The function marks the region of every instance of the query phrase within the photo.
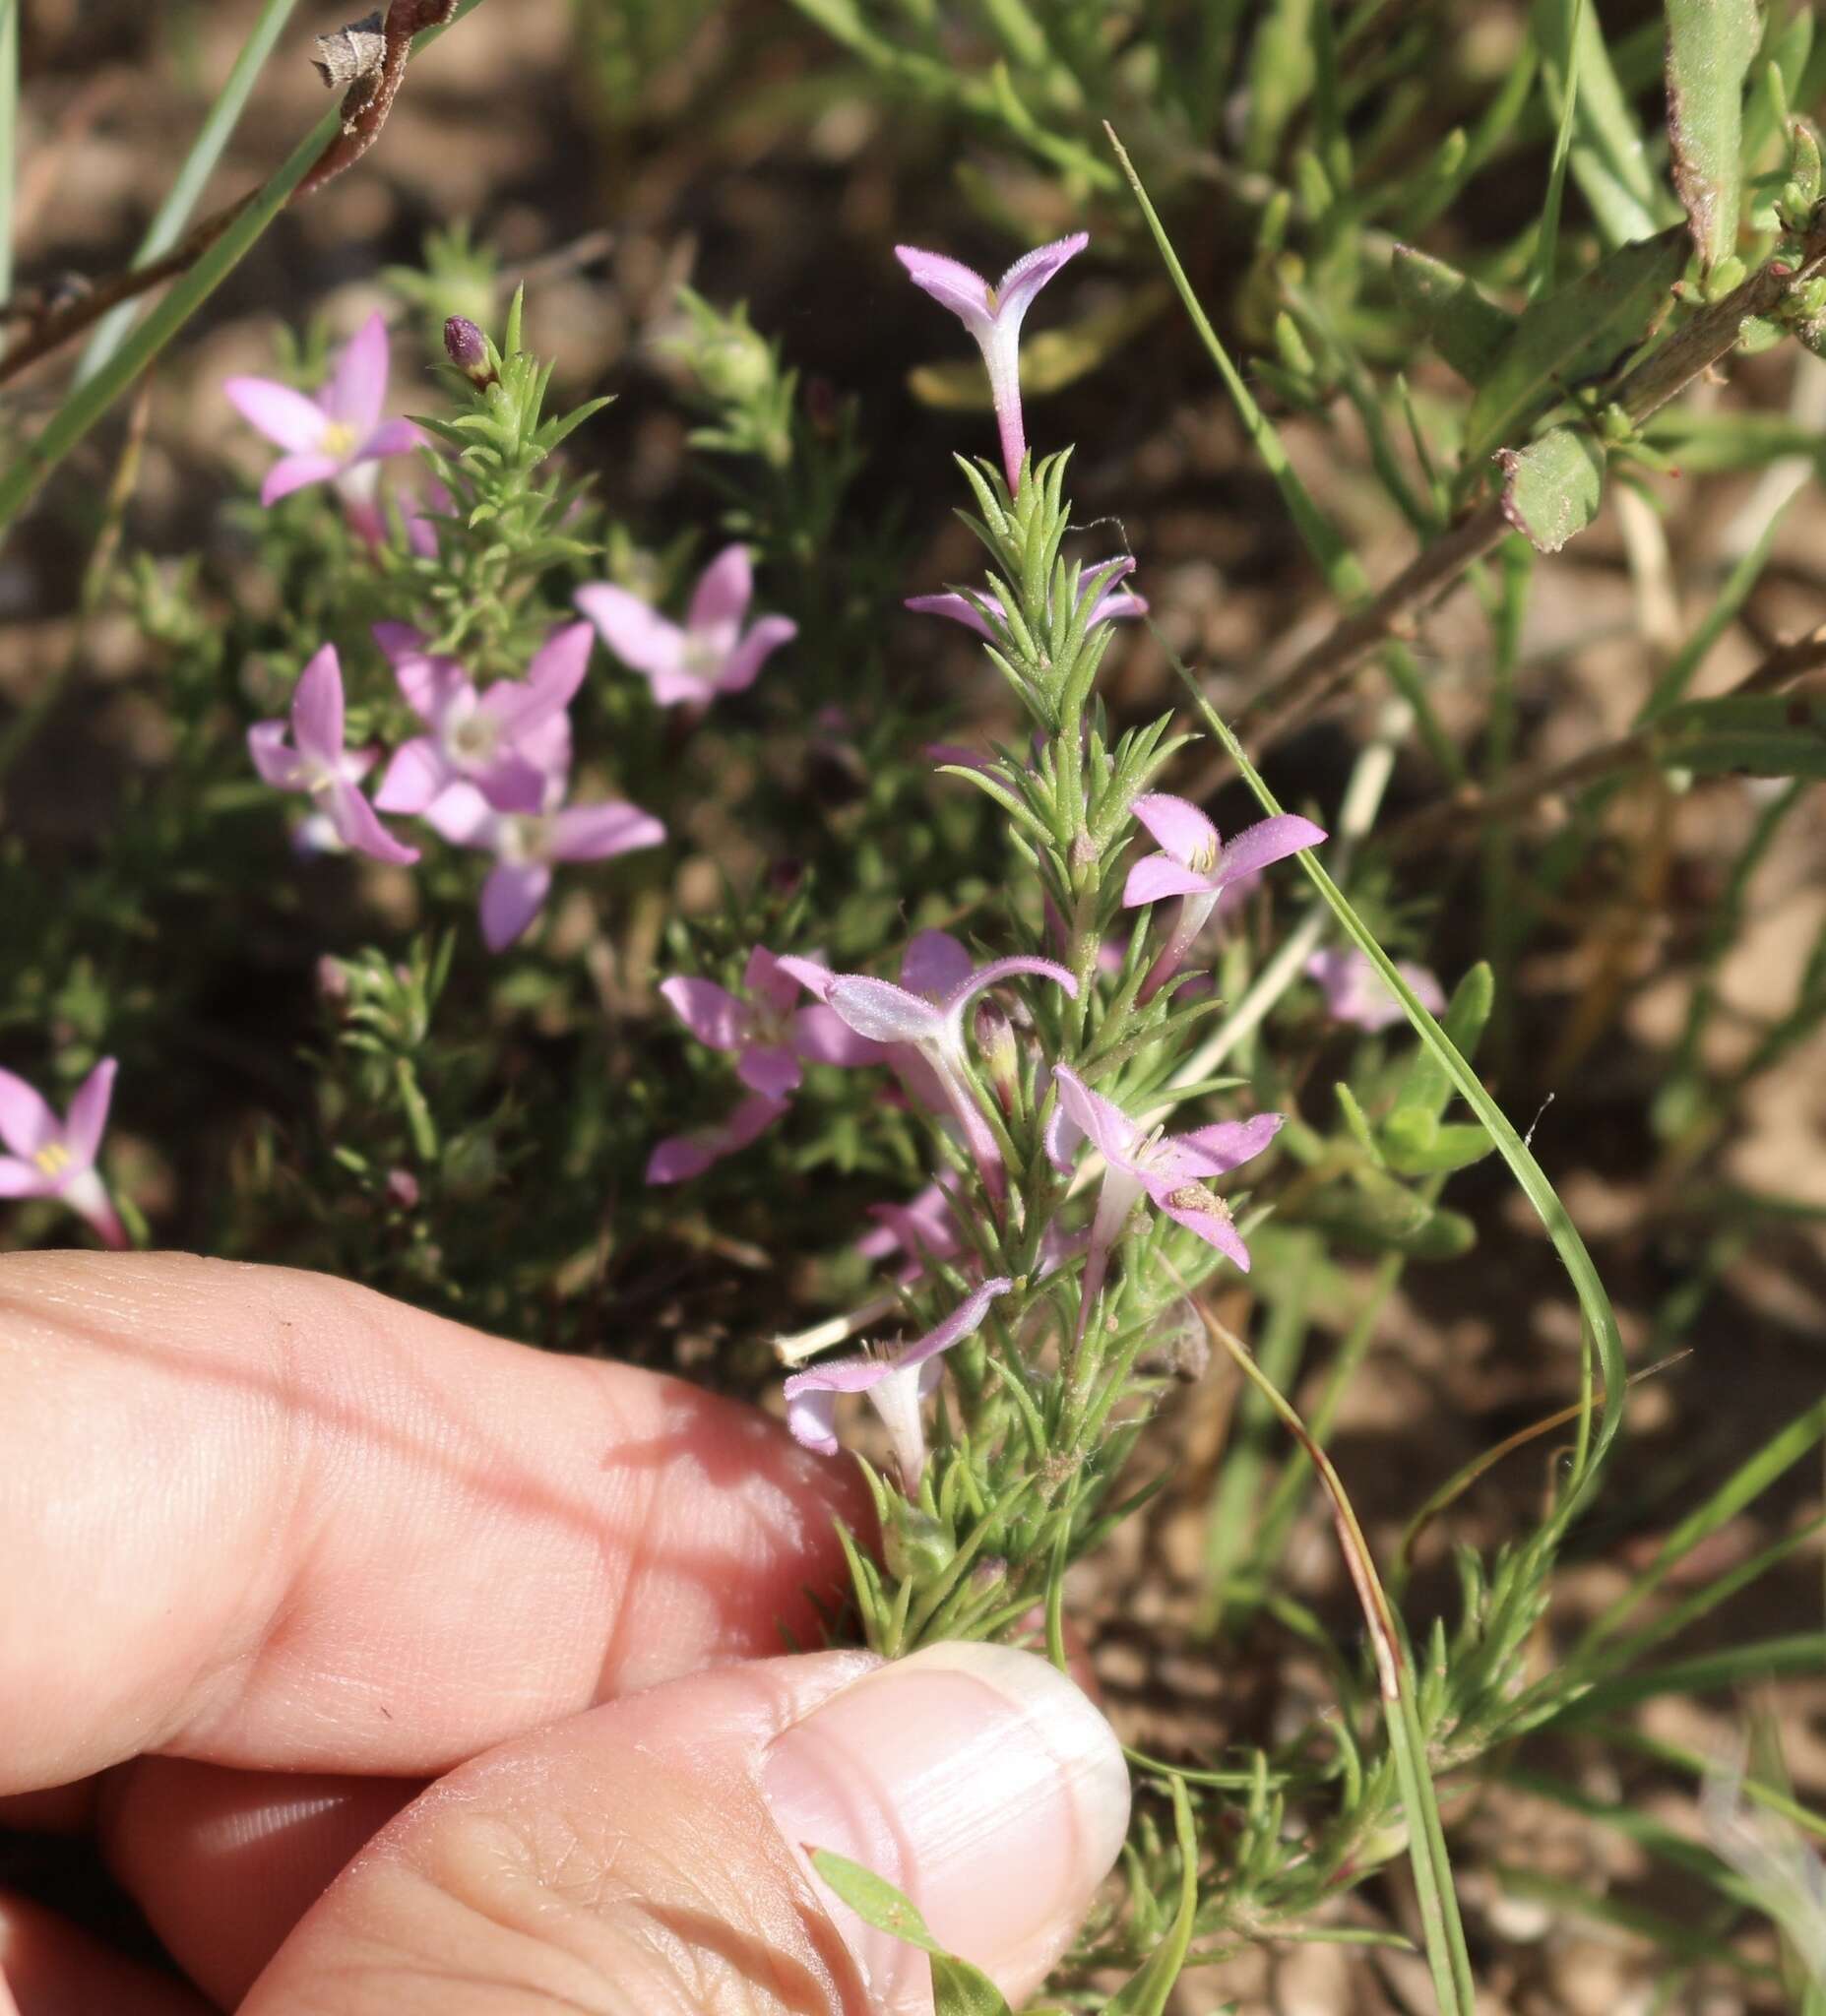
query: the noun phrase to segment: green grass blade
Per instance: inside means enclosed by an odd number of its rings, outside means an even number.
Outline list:
[[[195,264],[155,306],[100,374],[70,392],[39,435],[25,446],[0,478],[0,529],[8,525],[51,472],[137,380],[259,239],[336,132],[339,113],[333,107],[296,147],[251,202]]]
[[[1826,1437],[1826,1400],[1822,1400],[1785,1426],[1672,1529],[1647,1570],[1632,1579],[1629,1589],[1606,1608],[1587,1630],[1569,1664],[1579,1667],[1650,1597],[1692,1548],[1742,1511]]]
[[[1543,1727],[1579,1724],[1661,1696],[1732,1689],[1740,1685],[1787,1674],[1818,1675],[1826,1670],[1826,1630],[1776,1638],[1703,1654],[1600,1683],[1575,1699]]]
[[[97,375],[69,393],[43,429],[0,475],[0,530],[8,526],[46,478],[151,364],[252,247],[285,204],[337,131],[341,108],[333,105],[189,271],[175,283]],[[414,46],[427,45],[480,4],[482,0],[462,0],[450,23],[423,32]]]
[[[1570,1279],[1601,1360],[1606,1398],[1599,1432],[1585,1448],[1546,1529],[1549,1539],[1565,1531],[1593,1491],[1606,1456],[1621,1424],[1627,1375],[1615,1316],[1587,1247],[1537,1160],[1439,1024],[1423,1006],[1315,855],[1306,850],[1295,857],[1353,942],[1371,962],[1420,1039],[1488,1132],[1543,1225]],[[1199,711],[1264,810],[1272,815],[1283,810],[1236,738],[1199,690],[1188,668],[1175,658],[1174,662]]]
[[[257,79],[295,7],[297,0],[268,0],[203,123],[175,179],[145,233],[134,259],[135,269],[153,262],[176,245],[242,111]],[[77,366],[74,383],[79,386],[91,380],[115,355],[133,323],[140,304],[128,301],[120,304],[98,323]]]
[[[1534,300],[1551,291],[1557,257],[1560,219],[1578,101],[1578,77],[1581,48],[1580,32],[1587,0],[1572,0],[1566,14],[1567,39],[1560,57],[1560,86],[1561,105],[1544,206],[1537,235],[1528,297]]]

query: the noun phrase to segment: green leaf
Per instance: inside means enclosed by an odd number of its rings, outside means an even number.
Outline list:
[[[1596,3],[1586,0],[1576,25],[1577,86],[1570,168],[1608,245],[1615,246],[1652,236],[1665,221],[1665,196],[1652,169],[1639,123],[1606,48]],[[1578,0],[1538,0],[1532,21],[1536,39],[1543,52],[1562,52],[1568,44],[1568,15]],[[1562,103],[1565,85],[1549,55],[1546,59],[1550,102]]]
[[[1663,716],[1657,740],[1658,758],[1666,766],[1704,775],[1736,774],[1753,776],[1826,779],[1826,693],[1733,696],[1683,703]]]
[[[1505,519],[1540,551],[1553,554],[1594,522],[1602,506],[1606,459],[1603,445],[1584,427],[1562,426],[1550,430],[1522,450],[1500,449],[1496,459],[1502,471],[1501,507]]]
[[[1479,1162],[1492,1152],[1494,1145],[1483,1127],[1476,1123],[1443,1124],[1413,1108],[1396,1111],[1384,1124],[1379,1144],[1388,1166],[1401,1175],[1416,1176],[1450,1173]]]
[[[1686,230],[1676,225],[1650,239],[1622,246],[1565,287],[1528,307],[1478,391],[1467,420],[1466,463],[1480,463],[1582,380],[1602,372],[1649,333],[1689,256]]]
[[[1709,270],[1734,253],[1742,202],[1742,116],[1744,84],[1762,34],[1756,0],[1668,0],[1668,125],[1674,180],[1703,268]]]
[[[1441,1024],[1445,1038],[1466,1060],[1475,1055],[1493,1008],[1495,987],[1493,972],[1488,962],[1480,961],[1467,971],[1454,990]],[[1443,1116],[1453,1093],[1453,1082],[1436,1054],[1422,1043],[1403,1082],[1396,1101],[1398,1111],[1420,1110],[1436,1122]]]
[[[1392,256],[1391,273],[1395,293],[1451,368],[1474,386],[1480,384],[1516,327],[1517,318],[1483,294],[1470,278],[1443,261],[1408,245],[1397,245]]]
[[[1105,2006],[1104,2016],[1161,2016],[1184,1966],[1192,1934],[1198,1899],[1198,1860],[1196,1833],[1184,1780],[1175,1773],[1169,1783],[1174,1809],[1175,1833],[1181,1859],[1181,1887],[1177,1912],[1165,1939],[1142,1968]]]
[[[137,248],[133,263],[136,268],[159,258],[177,242],[203,190],[215,168],[264,66],[296,4],[296,0],[268,0],[190,148],[189,153]],[[101,319],[83,352],[73,379],[78,385],[94,376],[118,350],[139,312],[141,303],[125,300]]]
[[[896,1887],[864,1867],[829,1850],[810,1849],[810,1858],[817,1874],[850,1909],[873,1927],[931,1955],[936,2016],[1009,2016],[1008,2005],[994,1984],[977,1969],[948,1953],[935,1940],[915,1907]]]

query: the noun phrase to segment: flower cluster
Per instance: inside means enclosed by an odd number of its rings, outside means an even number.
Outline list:
[[[1040,722],[1030,765],[936,745],[930,754],[976,778],[1005,806],[1033,808],[1029,832],[1048,840],[1061,822],[1077,830],[1063,876],[1042,886],[1042,903],[1061,960],[1023,953],[982,963],[944,930],[921,930],[908,943],[897,977],[833,973],[819,960],[753,948],[737,994],[709,979],[671,976],[660,991],[694,1038],[732,1058],[744,1095],[721,1124],[660,1142],[649,1165],[649,1182],[680,1182],[744,1147],[785,1112],[808,1063],[886,1066],[949,1144],[943,1172],[908,1204],[874,1206],[879,1225],[859,1244],[875,1260],[901,1254],[903,1289],[940,1275],[963,1288],[953,1309],[911,1345],[842,1357],[795,1371],[785,1383],[789,1427],[804,1444],[833,1453],[837,1396],[864,1393],[887,1424],[905,1492],[917,1493],[927,1458],[919,1404],[937,1386],[945,1354],[978,1333],[999,1297],[1028,1298],[1083,1245],[1073,1360],[1081,1359],[1118,1247],[1140,1225],[1143,1200],[1242,1271],[1250,1257],[1228,1205],[1210,1186],[1264,1151],[1283,1123],[1275,1112],[1167,1135],[1088,1081],[1105,1074],[1069,1040],[1039,1041],[1039,1028],[1084,1030],[1091,988],[1132,967],[1123,1012],[1156,1021],[1174,1009],[1149,1006],[1181,973],[1209,917],[1274,863],[1326,838],[1320,827],[1292,814],[1269,818],[1225,842],[1201,809],[1168,793],[1130,788],[1107,827],[1111,839],[1132,819],[1157,843],[1108,901],[1145,912],[1139,930],[1150,932],[1154,905],[1174,906],[1151,964],[1142,973],[1143,940],[1125,951],[1082,930],[1091,884],[1072,879],[1102,852],[1091,837],[1099,748],[1083,714],[1085,687],[1065,706],[1047,684],[1081,659],[1094,671],[1108,624],[1145,615],[1148,603],[1128,586],[1136,561],[1124,554],[1085,568],[1013,566],[982,589],[912,598],[909,608],[953,619],[981,637]],[[1041,516],[1062,527],[1054,463],[1032,469],[1021,415],[1018,337],[1038,290],[1087,242],[1081,234],[1028,255],[995,286],[945,257],[901,247],[898,254],[916,284],[959,315],[982,350],[1000,431],[1006,489],[974,477],[989,537],[1021,538]],[[578,600],[621,658],[649,675],[661,703],[696,702],[746,682],[773,640],[765,623],[740,636],[747,573],[724,556],[705,579],[684,629],[664,622],[616,588],[588,589]],[[1096,1153],[1101,1183],[1087,1241],[1063,1232],[1057,1221],[1087,1144]],[[1024,1006],[1018,1023],[994,996],[1011,982],[1045,982],[1077,1015],[1042,1018]],[[983,1256],[1020,1247],[1020,1271],[1001,1271]],[[1049,1197],[1032,1191],[1047,1163],[1062,1180]],[[1038,1235],[1021,1245],[1023,1224],[1038,1210]]]
[[[575,599],[588,620],[555,627],[519,675],[479,686],[467,667],[407,623],[381,622],[373,630],[403,699],[424,727],[394,750],[372,800],[361,789],[381,752],[346,746],[345,680],[337,648],[327,643],[307,662],[293,691],[288,721],[261,721],[247,733],[250,759],[266,784],[307,796],[312,808],[299,834],[306,850],[348,850],[400,867],[417,861],[418,849],[395,837],[378,815],[413,816],[446,842],[495,857],[480,894],[480,930],[489,950],[500,952],[524,934],[544,905],[557,863],[602,859],[661,843],[666,831],[659,818],[628,802],[568,804],[572,751],[569,708],[584,681],[596,629],[622,662],[647,676],[657,705],[703,708],[753,683],[767,658],[797,633],[789,618],[769,615],[743,627],[754,590],[750,554],[738,543],[717,554],[698,582],[684,626],[675,625],[625,589],[606,582],[583,586]],[[375,495],[380,463],[425,444],[410,421],[382,419],[388,377],[387,328],[378,314],[367,321],[334,361],[327,383],[314,399],[275,380],[242,377],[227,381],[226,395],[249,422],[286,451],[266,476],[261,500],[269,506],[311,483],[332,483],[356,529],[377,545],[386,536]],[[467,323],[448,336],[450,354],[481,399],[498,383],[484,339]],[[420,555],[437,550],[432,514],[450,507],[449,491],[433,480],[405,518],[407,541]],[[757,1107],[733,1123],[749,1140],[775,1114]]]

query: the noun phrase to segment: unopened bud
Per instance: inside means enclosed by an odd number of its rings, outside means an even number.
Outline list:
[[[974,1597],[982,1598],[991,1595],[1005,1583],[1008,1575],[1008,1561],[1001,1556],[990,1556],[978,1561],[972,1570],[969,1580],[970,1591]]]
[[[389,1171],[386,1181],[386,1190],[390,1201],[407,1211],[415,1210],[420,1200],[420,1186],[416,1177],[408,1169],[396,1166]]]
[[[343,962],[325,953],[317,962],[314,975],[316,990],[319,1000],[330,1006],[339,1006],[348,999],[350,991],[348,976]]]
[[[975,1013],[975,1033],[977,1049],[996,1097],[1005,1113],[1013,1110],[1018,1087],[1019,1053],[1013,1023],[1001,1005],[985,995],[978,1003]]]
[[[956,1544],[948,1526],[904,1499],[890,1500],[889,1515],[883,1526],[883,1555],[891,1573],[901,1580],[928,1581],[944,1573],[956,1555]]]
[[[490,383],[495,375],[489,361],[487,342],[480,328],[469,318],[458,315],[447,318],[444,327],[444,345],[449,361],[478,385]]]

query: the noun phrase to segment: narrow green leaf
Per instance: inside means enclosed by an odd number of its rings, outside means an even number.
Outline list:
[[[1559,228],[1565,180],[1576,123],[1580,62],[1584,44],[1580,33],[1586,17],[1593,12],[1592,0],[1573,0],[1565,25],[1565,36],[1559,51],[1557,71],[1560,108],[1546,193],[1537,234],[1528,292],[1529,300],[1539,299],[1550,291],[1557,265]]]
[[[1480,384],[1515,329],[1517,317],[1484,295],[1471,279],[1444,261],[1407,245],[1397,245],[1391,260],[1391,276],[1395,293],[1453,370],[1475,387]]]
[[[1605,1390],[1604,1414],[1596,1435],[1576,1456],[1571,1477],[1548,1523],[1548,1533],[1563,1532],[1589,1499],[1621,1422],[1627,1376],[1616,1317],[1585,1243],[1527,1143],[1495,1102],[1439,1023],[1429,1013],[1311,850],[1294,857],[1353,942],[1369,959],[1451,1082],[1487,1130],[1543,1223],[1575,1290],[1588,1330],[1596,1340]],[[1231,730],[1204,696],[1186,665],[1172,661],[1203,718],[1264,811],[1272,815],[1284,810]]]
[[[1735,252],[1742,199],[1742,116],[1744,84],[1762,36],[1757,0],[1667,0],[1668,45],[1668,121],[1674,181],[1703,269],[1709,270]]]
[[[296,0],[268,0],[196,136],[180,169],[143,236],[132,263],[137,268],[154,262],[176,244],[235,126],[259,75],[296,4]],[[121,302],[99,322],[83,352],[73,379],[79,385],[94,377],[117,351],[140,310],[139,302]]]
[[[1584,427],[1562,426],[1553,428],[1521,450],[1499,449],[1496,459],[1503,472],[1500,500],[1504,518],[1540,551],[1553,554],[1594,522],[1602,508],[1606,458],[1602,444]]]
[[[1492,967],[1481,960],[1467,971],[1455,988],[1442,1021],[1443,1034],[1466,1059],[1475,1055],[1494,1006],[1495,984]],[[1453,1082],[1431,1048],[1422,1042],[1403,1081],[1395,1101],[1398,1111],[1418,1110],[1436,1122],[1442,1117],[1453,1095]]]
[[[1826,778],[1826,692],[1734,696],[1682,703],[1662,717],[1657,736],[1657,753],[1663,765],[1703,775]]]
[[[857,1863],[831,1851],[807,1847],[816,1873],[844,1903],[869,1925],[931,1955],[936,2016],[1009,2016],[1007,2003],[991,1982],[971,1964],[948,1954],[933,1937],[915,1907],[892,1884]]]
[[[338,130],[339,110],[332,106],[182,279],[178,280],[136,328],[107,365],[87,383],[74,387],[42,429],[0,474],[0,529],[9,525],[45,479],[155,360],[264,233]],[[422,32],[417,46],[430,43],[481,2],[461,0],[452,22]]]
[[[1162,2016],[1184,1965],[1192,1934],[1198,1899],[1198,1841],[1184,1780],[1176,1774],[1168,1781],[1174,1808],[1175,1834],[1181,1859],[1181,1886],[1178,1906],[1167,1935],[1139,1972],[1107,2003],[1103,2016]]]
[[[1577,22],[1578,69],[1571,173],[1591,207],[1606,245],[1614,247],[1653,235],[1667,220],[1667,200],[1646,152],[1642,130],[1606,47],[1597,6],[1581,6]],[[1562,52],[1568,43],[1568,22],[1576,0],[1537,0],[1533,20],[1535,36],[1543,51]],[[1556,104],[1563,102],[1564,83],[1547,57],[1549,95]]]
[[[1661,1697],[1732,1689],[1770,1677],[1791,1674],[1816,1676],[1826,1669],[1826,1631],[1796,1634],[1707,1653],[1603,1682],[1579,1694],[1548,1719],[1547,1726],[1583,1721]]]
[[[1684,228],[1675,225],[1649,240],[1624,245],[1562,289],[1527,308],[1477,393],[1467,421],[1466,462],[1480,463],[1581,381],[1601,372],[1649,334],[1686,261],[1689,243]]]

